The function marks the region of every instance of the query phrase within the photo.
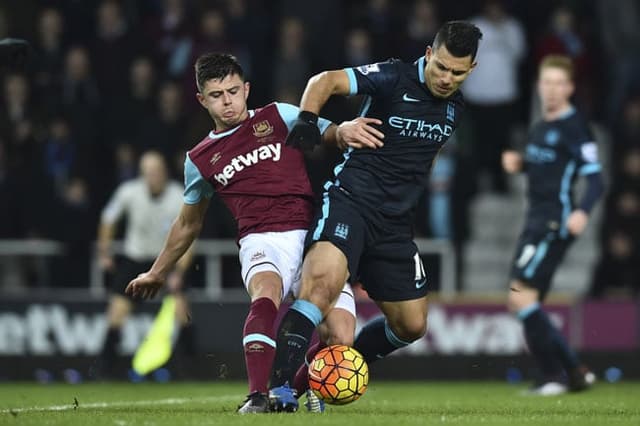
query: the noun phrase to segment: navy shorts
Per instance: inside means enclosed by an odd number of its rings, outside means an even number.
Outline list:
[[[558,231],[541,228],[525,228],[519,239],[512,265],[511,277],[521,281],[539,291],[541,300],[543,300],[550,288],[552,277],[574,239],[572,236],[562,237]]]
[[[413,300],[426,296],[428,289],[428,278],[426,274],[416,246],[412,239],[410,220],[386,218],[369,208],[355,202],[347,191],[340,187],[332,186],[324,193],[322,206],[315,218],[305,243],[306,250],[317,241],[328,241],[341,250],[347,258],[349,273],[349,282],[354,283],[359,281],[372,299],[378,301],[394,301]]]

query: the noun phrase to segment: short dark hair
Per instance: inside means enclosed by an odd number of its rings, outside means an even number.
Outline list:
[[[197,88],[201,93],[207,81],[213,79],[224,79],[226,76],[236,74],[244,81],[244,72],[236,57],[230,54],[224,53],[209,53],[201,55],[197,60],[194,67],[195,71]]]
[[[475,58],[477,53],[479,41],[482,37],[482,33],[479,28],[470,22],[462,21],[448,21],[438,31],[433,42],[433,49],[436,50],[443,44],[452,55],[456,57],[463,57],[471,55],[472,62]]]

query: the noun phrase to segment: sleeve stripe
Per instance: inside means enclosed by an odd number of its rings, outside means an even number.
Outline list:
[[[598,163],[591,163],[580,166],[579,173],[582,176],[590,174],[597,173],[601,171],[601,165]]]
[[[350,96],[355,95],[358,93],[358,85],[356,77],[354,72],[352,68],[345,68],[344,70],[347,74],[349,81],[349,94]]]

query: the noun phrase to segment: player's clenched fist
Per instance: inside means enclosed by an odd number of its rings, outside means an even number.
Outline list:
[[[319,144],[321,140],[321,135],[317,124],[318,122],[318,115],[308,111],[300,111],[298,116],[286,140],[286,145],[305,150],[312,150],[314,146]]]

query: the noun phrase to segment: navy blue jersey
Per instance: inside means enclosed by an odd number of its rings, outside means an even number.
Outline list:
[[[568,216],[574,208],[573,187],[577,176],[600,172],[601,168],[598,160],[597,145],[584,119],[574,108],[557,120],[537,122],[531,129],[525,155],[525,167],[528,179],[528,195],[529,207],[527,219],[527,227],[547,227],[551,223],[555,223],[564,237],[568,234],[565,225]]]
[[[335,181],[324,186],[337,185],[346,190],[354,200],[389,216],[397,217],[412,213],[427,183],[430,169],[439,150],[451,135],[459,122],[463,103],[462,96],[458,91],[448,99],[435,98],[425,85],[424,67],[426,62],[424,57],[411,64],[395,60],[346,69],[350,83],[350,94],[366,94],[360,115],[380,119],[383,123],[379,128],[385,135],[383,148],[347,150],[344,155],[344,161],[335,168]]]

